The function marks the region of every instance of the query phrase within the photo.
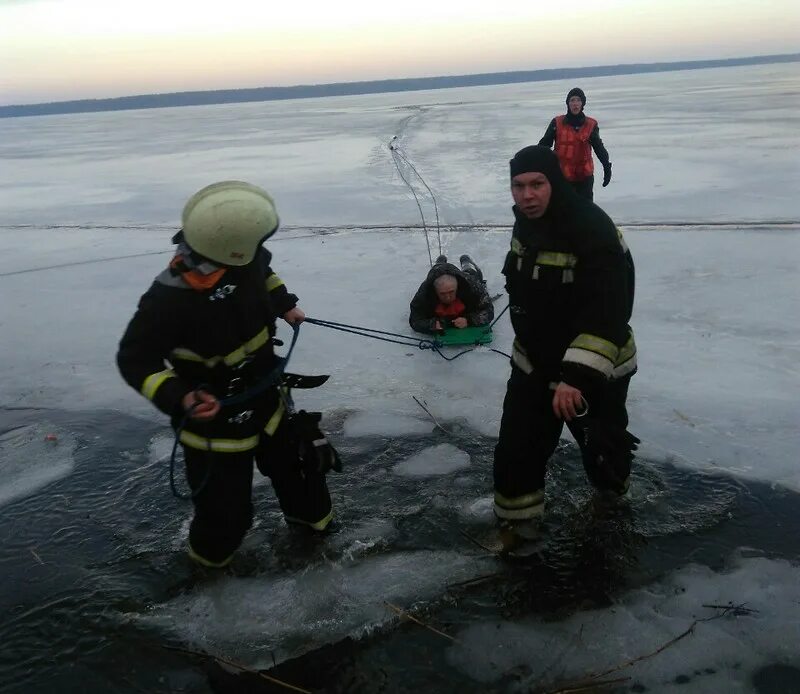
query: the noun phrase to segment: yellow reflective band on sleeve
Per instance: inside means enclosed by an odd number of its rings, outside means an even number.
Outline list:
[[[232,366],[244,360],[248,355],[253,353],[268,342],[270,336],[267,328],[265,327],[255,336],[230,353],[224,356],[214,356],[205,358],[193,351],[185,348],[176,348],[171,351],[170,358],[204,364],[208,368],[213,368],[219,364],[223,363],[228,366]]]
[[[275,412],[270,418],[264,428],[264,430],[269,436],[273,436],[279,424],[286,409],[283,399],[281,399]]]
[[[577,263],[577,257],[572,254],[560,252],[544,251],[540,251],[536,257],[536,264],[547,266],[567,268],[573,268]]]
[[[214,562],[203,557],[195,552],[190,543],[188,547],[188,554],[191,559],[201,565],[208,568],[222,568],[228,565],[231,561],[234,555],[232,553],[230,556],[219,562]]]
[[[616,380],[632,374],[638,370],[638,364],[636,355],[633,355],[632,358],[621,364],[614,367],[612,378]]]
[[[629,338],[625,344],[620,350],[619,355],[615,363],[613,373],[613,378],[620,378],[636,371],[638,367],[637,360],[637,351],[634,336],[631,329]]]
[[[273,273],[266,280],[266,288],[268,292],[270,292],[279,287],[284,285],[283,281],[277,274]]]
[[[285,516],[286,521],[290,523],[301,524],[318,531],[324,530],[329,524],[333,518],[333,511],[331,511],[322,519],[316,522],[312,522],[286,515]]]
[[[525,255],[526,250],[522,243],[516,238],[512,236],[511,243],[511,252],[520,257]]]
[[[152,401],[159,387],[169,378],[175,378],[175,374],[173,370],[169,369],[151,375],[146,378],[143,383],[140,391],[144,397]]]
[[[222,361],[222,357],[219,356],[206,359],[200,355],[193,351],[185,348],[175,348],[170,353],[170,360],[172,361],[176,359],[198,363],[204,363],[208,368],[212,368]]]
[[[246,342],[240,347],[223,357],[223,362],[228,366],[234,365],[242,361],[250,354],[256,351],[268,341],[270,335],[266,327],[255,336]]]
[[[566,351],[562,361],[566,363],[573,363],[588,367],[601,373],[607,379],[612,378],[614,367],[614,363],[606,357],[595,352],[583,349],[570,347]]]
[[[504,496],[495,490],[494,496],[494,512],[497,517],[508,520],[525,520],[539,517],[543,515],[544,511],[544,490],[537,490],[535,492],[518,497],[510,498]]]
[[[590,334],[580,334],[570,343],[570,348],[588,350],[604,357],[614,363],[617,359],[619,355],[619,348],[612,342]]]
[[[616,228],[618,239],[622,248],[624,253],[628,252],[629,248],[626,242],[620,229],[617,226]]]
[[[627,341],[619,351],[619,354],[615,364],[620,364],[628,360],[636,354],[637,350],[634,337],[632,330],[629,330],[629,337]]]
[[[260,437],[259,435],[252,436],[244,439],[213,439],[206,438],[185,430],[180,433],[180,442],[191,448],[199,450],[209,450],[213,452],[226,453],[232,453],[245,452],[254,448],[258,445]]]
[[[531,374],[533,371],[533,367],[527,355],[526,351],[522,348],[517,339],[515,339],[512,346],[511,362],[526,374]]]

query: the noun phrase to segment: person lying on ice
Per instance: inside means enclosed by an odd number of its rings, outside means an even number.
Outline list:
[[[447,262],[446,256],[440,255],[411,301],[409,323],[413,330],[424,333],[438,333],[449,327],[460,328],[489,325],[494,316],[494,308],[486,288],[481,271],[467,255],[461,255],[460,260],[461,269]]]
[[[124,380],[170,418],[183,449],[188,483],[193,491],[194,515],[189,528],[189,556],[203,566],[219,568],[229,563],[252,523],[253,461],[263,475],[269,476],[286,520],[322,532],[331,521],[333,510],[324,473],[341,467],[338,455],[318,429],[319,413],[286,413],[288,399],[270,379],[279,380],[278,359],[273,350],[276,318],[282,316],[290,325],[305,319],[296,299],[270,267],[271,253],[261,244],[278,230],[278,216],[270,194],[257,186],[241,181],[222,181],[203,188],[188,200],[182,214],[182,229],[172,240],[178,244],[176,254],[143,296],[121,340],[116,358]]]

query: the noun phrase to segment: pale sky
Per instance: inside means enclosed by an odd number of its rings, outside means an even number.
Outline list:
[[[800,3],[796,0],[592,0],[570,4],[541,0],[403,0],[394,4],[381,0],[257,0],[0,0],[0,105],[165,92],[304,84],[640,62],[670,61],[800,52]]]

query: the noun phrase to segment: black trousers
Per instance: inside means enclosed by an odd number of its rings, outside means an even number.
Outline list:
[[[331,502],[325,475],[303,470],[293,447],[288,445],[286,416],[273,436],[262,435],[261,442],[256,449],[240,453],[216,453],[184,447],[187,480],[192,489],[197,489],[206,481],[200,493],[193,499],[194,515],[190,525],[189,538],[191,553],[202,562],[211,565],[222,565],[230,559],[243,540],[253,521],[252,489],[254,461],[262,474],[269,477],[281,508],[287,520],[315,527],[326,523],[331,513]]]
[[[514,366],[507,385],[499,437],[495,450],[493,474],[495,491],[511,501],[543,490],[547,464],[557,445],[564,425],[563,420],[557,418],[552,409],[553,392],[548,381],[535,375],[527,375]],[[626,401],[630,376],[610,383],[599,393],[591,398],[589,412],[586,417],[574,419],[567,423],[581,450],[584,468],[591,483],[600,490],[613,488],[607,478],[604,465],[609,465],[616,480],[628,480],[631,465],[630,458],[623,456],[618,460],[604,461],[602,466],[587,451],[584,445],[584,429],[590,418],[626,429],[628,424]]]
[[[571,181],[570,183],[579,195],[593,202],[593,190],[594,176],[592,175],[581,181]]]

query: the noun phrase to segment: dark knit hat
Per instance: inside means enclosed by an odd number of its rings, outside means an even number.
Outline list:
[[[551,183],[555,183],[563,177],[557,157],[549,148],[537,145],[532,145],[519,150],[510,161],[510,174],[511,178],[523,173],[538,172],[545,174]]]
[[[578,96],[581,100],[583,108],[586,104],[586,97],[584,93],[580,88],[574,87],[568,93],[565,101],[568,106],[569,104],[569,100],[574,96]]]

